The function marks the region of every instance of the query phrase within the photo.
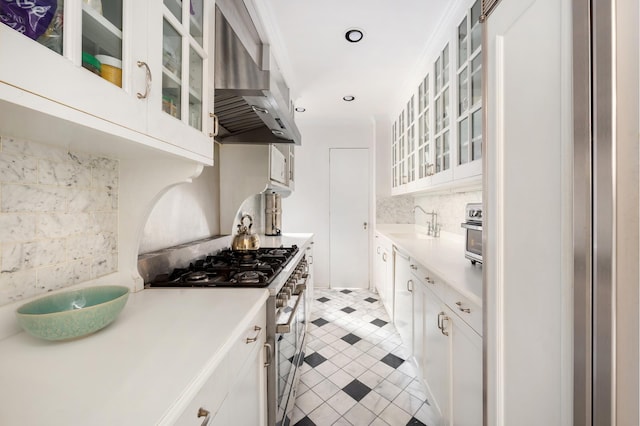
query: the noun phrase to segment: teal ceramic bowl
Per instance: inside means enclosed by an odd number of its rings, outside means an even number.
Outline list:
[[[47,340],[63,340],[76,338],[96,332],[111,323],[123,309],[128,299],[129,293],[129,287],[110,285],[90,287],[50,295],[27,303],[18,308],[16,312],[18,322],[26,332],[36,337]]]

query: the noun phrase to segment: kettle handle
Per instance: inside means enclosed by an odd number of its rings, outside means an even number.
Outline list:
[[[249,219],[249,223],[248,228],[249,229],[252,227],[253,221],[252,217],[248,214],[245,214],[241,217],[240,224],[244,225],[244,221],[246,217],[247,218]]]

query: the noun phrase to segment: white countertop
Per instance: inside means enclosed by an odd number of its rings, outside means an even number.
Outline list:
[[[214,369],[267,299],[267,289],[190,289],[150,289],[131,294],[126,306],[114,323],[92,335],[66,342],[49,342],[36,339],[22,332],[0,341],[0,425],[147,425],[156,424],[170,409],[183,410],[179,405],[190,400],[185,394],[195,394],[203,381]]]
[[[396,234],[407,234],[415,231],[424,232],[421,228],[414,225],[392,224],[377,224],[376,231],[393,242],[392,243],[420,264],[431,271],[456,290],[476,304],[482,307],[482,268],[480,264],[472,265],[470,261],[464,257],[465,245],[463,236],[442,232],[440,237],[436,238],[421,239],[403,238]]]

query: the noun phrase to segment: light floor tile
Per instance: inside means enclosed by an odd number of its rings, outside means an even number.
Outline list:
[[[317,425],[331,425],[341,417],[341,415],[331,407],[328,403],[324,403],[314,410],[307,416]]]
[[[299,409],[306,414],[310,413],[325,402],[317,395],[311,390],[301,396],[296,399],[295,407],[296,405]]]
[[[381,418],[385,421],[392,424],[405,425],[410,420],[412,416],[403,410],[399,407],[392,403],[384,409],[380,415]]]
[[[323,400],[326,401],[328,400],[340,390],[340,388],[328,379],[326,379],[314,386],[313,391],[315,393]]]
[[[355,426],[369,426],[372,422],[377,416],[361,404],[357,404],[347,412],[343,417]]]
[[[363,405],[375,414],[378,415],[390,404],[390,401],[381,395],[374,391],[372,391],[363,398],[360,402]]]
[[[356,405],[356,401],[345,393],[340,391],[328,400],[327,403],[338,412],[342,415],[349,411],[352,407]]]
[[[352,382],[355,378],[343,370],[339,370],[328,378],[331,381],[342,389],[343,387]]]

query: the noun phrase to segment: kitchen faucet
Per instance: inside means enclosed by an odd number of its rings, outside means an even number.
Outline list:
[[[412,209],[412,213],[415,213],[416,209],[420,210],[426,215],[431,216],[431,221],[427,221],[428,227],[427,231],[427,235],[436,237],[440,237],[440,230],[441,226],[438,222],[438,217],[436,212],[432,210],[431,212],[426,212],[420,205],[415,205]]]

